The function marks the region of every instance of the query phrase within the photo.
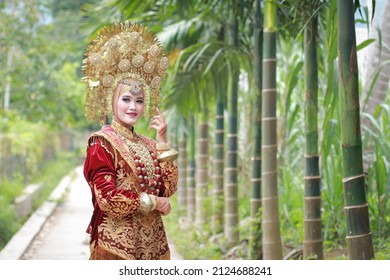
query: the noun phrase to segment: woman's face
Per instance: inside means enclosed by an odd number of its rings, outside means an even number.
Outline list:
[[[143,114],[144,108],[144,100],[142,87],[139,87],[135,92],[133,86],[126,84],[120,84],[119,93],[119,98],[117,99],[116,110],[114,110],[114,114],[117,120],[123,125],[127,127],[134,125]]]

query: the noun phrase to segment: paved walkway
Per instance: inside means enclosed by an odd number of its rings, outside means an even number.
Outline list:
[[[29,245],[21,257],[21,259],[36,260],[87,260],[89,257],[89,246],[87,240],[88,237],[85,231],[90,219],[92,211],[91,197],[91,193],[82,173],[82,168],[80,165],[71,176],[70,182],[65,190],[64,200],[57,206],[52,215],[48,215],[46,221],[38,233]],[[171,259],[182,259],[181,255],[176,250],[174,244],[170,243],[171,255]]]
[[[79,260],[88,259],[89,255],[89,249],[87,241],[87,235],[85,231],[89,221],[92,210],[92,205],[90,201],[91,194],[88,186],[82,175],[82,166],[76,169],[75,175],[64,195],[64,201],[60,203],[54,212],[48,219],[21,259],[53,260]]]

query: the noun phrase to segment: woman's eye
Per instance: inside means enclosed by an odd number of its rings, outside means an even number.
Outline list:
[[[127,102],[131,101],[130,100],[129,98],[122,98],[122,101]]]
[[[143,104],[143,100],[137,100],[137,103],[142,104]]]

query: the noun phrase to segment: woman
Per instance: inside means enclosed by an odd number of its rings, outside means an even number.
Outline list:
[[[91,189],[94,209],[87,231],[90,235],[91,259],[170,259],[170,252],[161,215],[169,215],[171,208],[168,198],[174,194],[177,188],[178,169],[173,162],[178,153],[171,149],[166,141],[166,130],[167,126],[164,116],[157,108],[160,83],[167,65],[160,46],[154,36],[138,25],[123,23],[104,28],[91,45],[84,63],[85,80],[89,85],[86,106],[88,117],[102,121],[112,113],[112,124],[105,126],[99,131],[91,135],[88,141],[87,156],[84,165],[84,175]],[[156,130],[156,140],[138,134],[134,127],[140,117],[149,113],[153,107],[157,111],[151,121],[150,127]]]

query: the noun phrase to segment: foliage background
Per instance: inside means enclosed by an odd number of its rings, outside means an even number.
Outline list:
[[[83,54],[91,37],[101,26],[116,20],[130,19],[144,24],[157,34],[165,46],[172,65],[164,88],[163,107],[169,117],[171,141],[177,143],[183,130],[189,136],[188,116],[193,115],[200,119],[204,106],[208,113],[210,148],[213,144],[215,111],[214,80],[207,75],[210,61],[217,63],[216,49],[227,55],[223,59],[241,63],[242,85],[238,96],[239,118],[239,206],[241,243],[245,243],[249,237],[249,225],[245,222],[249,215],[250,183],[250,158],[253,151],[251,119],[257,107],[252,106],[256,95],[252,82],[251,57],[253,22],[251,15],[253,1],[245,1],[241,25],[240,41],[242,47],[238,50],[226,45],[211,44],[217,33],[215,27],[226,23],[230,11],[225,5],[231,1],[218,1],[223,4],[205,5],[216,1],[158,1],[72,0],[66,1],[44,0],[2,0],[0,4],[0,190],[0,235],[8,239],[19,226],[8,223],[15,218],[9,203],[23,190],[24,185],[38,179],[50,163],[58,162],[79,163],[84,154],[85,141],[89,132],[100,128],[95,124],[87,122],[84,117],[84,85],[80,82]],[[280,12],[278,51],[278,146],[281,229],[285,251],[301,246],[303,239],[303,203],[304,105],[302,24],[295,16],[294,1],[281,1]],[[325,5],[320,14],[320,80],[319,109],[323,203],[322,210],[324,244],[328,251],[344,247],[345,225],[343,212],[340,135],[338,116],[337,79],[337,43],[334,39],[338,33],[334,10],[334,1],[321,1]],[[367,176],[367,192],[370,209],[370,220],[377,252],[389,252],[390,210],[388,200],[390,189],[390,132],[390,101],[388,93],[385,101],[377,107],[373,115],[362,113],[362,117],[370,126],[362,126]],[[178,229],[171,232],[184,253],[193,254],[187,257],[220,258],[228,250],[209,241],[215,236],[207,229],[202,232],[194,230],[181,236],[177,224],[184,217],[172,215],[167,218],[167,229]],[[201,104],[196,92],[188,86],[190,79],[197,80],[200,88],[206,93]],[[147,129],[148,119],[138,125],[141,133],[153,136]],[[10,89],[9,108],[5,108],[5,93],[8,85]],[[369,16],[363,9],[361,21],[370,26]],[[66,173],[71,164],[66,167],[52,167]],[[228,84],[226,80],[217,80],[222,84]],[[378,258],[387,258],[379,253]]]

